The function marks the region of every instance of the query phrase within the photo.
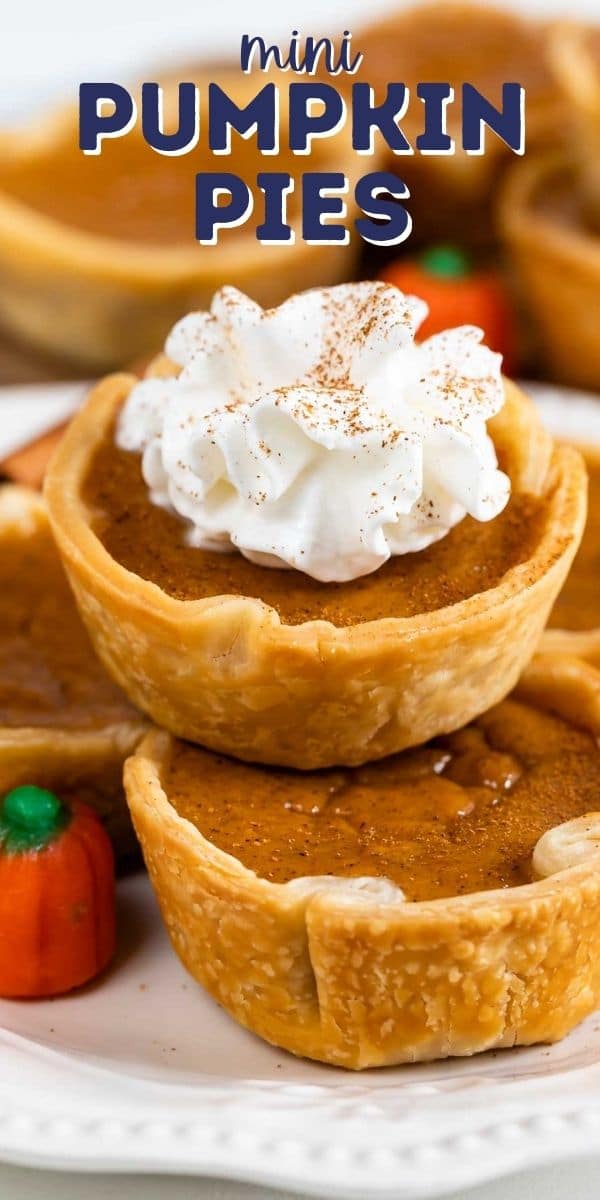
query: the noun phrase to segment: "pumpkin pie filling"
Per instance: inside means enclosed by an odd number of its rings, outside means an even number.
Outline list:
[[[286,569],[264,568],[249,561],[239,553],[223,553],[190,547],[186,542],[184,521],[150,502],[139,455],[117,448],[112,429],[93,454],[83,488],[83,499],[92,515],[92,527],[108,552],[122,566],[154,584],[176,599],[189,601],[216,595],[237,594],[258,598],[278,611],[282,621],[291,625],[320,618],[342,627],[387,616],[409,617],[453,604],[497,585],[510,568],[530,558],[542,533],[547,499],[515,492],[503,512],[491,522],[483,523],[467,517],[438,542],[421,551],[393,557],[375,572],[344,583],[323,583],[295,570],[293,574]]]
[[[581,544],[565,584],[554,606],[549,625],[575,631],[585,631],[600,628],[600,595],[599,591],[600,569],[600,451],[589,448],[584,451],[589,480],[588,516]]]
[[[179,816],[193,823],[207,840],[236,858],[260,877],[278,884],[304,876],[386,877],[399,886],[409,901],[422,901],[532,882],[532,852],[545,831],[597,808],[600,789],[600,757],[594,736],[558,717],[512,696],[460,731],[419,748],[352,770],[337,769],[303,774],[272,768],[256,768],[178,742],[161,784]]]
[[[48,530],[41,528],[29,536],[3,534],[0,561],[0,726],[6,728],[57,728],[81,731],[138,719],[138,714],[102,669],[78,615],[75,603]]]
[[[42,156],[8,159],[0,164],[0,188],[20,202],[63,224],[103,236],[146,244],[187,246],[195,234],[195,177],[197,173],[215,169],[215,159],[206,148],[198,147],[192,155],[165,158],[151,149],[140,136],[115,140],[103,147],[102,155],[81,155],[75,137],[52,147]],[[245,141],[238,138],[227,161],[227,170],[252,184],[256,211],[261,213],[265,198],[254,181],[265,165],[258,151]],[[280,154],[270,159],[270,170],[294,172],[293,159]],[[289,199],[289,215],[294,216],[294,194]],[[241,226],[238,233],[248,232]]]

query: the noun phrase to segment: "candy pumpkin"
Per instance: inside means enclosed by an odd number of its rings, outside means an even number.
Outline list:
[[[64,993],[94,978],[106,965],[114,953],[115,941],[114,863],[110,841],[94,811],[79,802],[67,807],[51,792],[32,786],[21,786],[6,795],[0,808],[0,997],[42,997]]]
[[[429,314],[419,330],[418,338],[423,339],[454,326],[469,324],[479,326],[484,332],[484,340],[489,347],[503,355],[503,371],[510,375],[514,365],[514,321],[509,298],[499,275],[491,269],[473,268],[467,255],[453,246],[436,246],[415,258],[403,258],[390,263],[381,273],[381,278],[397,287],[405,293],[413,294],[423,299],[429,307]]]

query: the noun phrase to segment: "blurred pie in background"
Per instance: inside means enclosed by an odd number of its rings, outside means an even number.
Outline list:
[[[90,804],[104,821],[121,865],[135,854],[136,846],[122,790],[122,765],[145,731],[143,720],[116,685],[109,679],[97,659],[80,619],[48,527],[45,507],[39,495],[25,488],[6,484],[0,488],[0,794],[25,784],[58,790],[64,799],[76,798]]]
[[[78,148],[77,111],[73,107],[56,113],[26,133],[5,132],[0,138],[0,316],[7,330],[44,352],[91,370],[122,366],[157,350],[175,320],[189,310],[206,307],[215,289],[224,282],[239,286],[263,304],[274,305],[295,289],[339,281],[353,275],[359,239],[348,245],[310,245],[302,239],[299,201],[293,192],[288,198],[288,217],[295,234],[294,244],[269,245],[258,242],[254,229],[262,221],[264,198],[256,183],[257,172],[287,170],[295,178],[309,169],[344,171],[349,180],[348,219],[354,217],[354,181],[364,173],[364,160],[352,153],[350,125],[331,139],[315,140],[310,157],[295,158],[286,150],[285,105],[281,105],[280,155],[263,157],[252,139],[234,138],[232,156],[215,158],[206,148],[206,116],[201,115],[204,133],[196,150],[176,158],[159,155],[146,144],[137,125],[124,139],[108,139],[98,156],[84,156]],[[256,214],[248,224],[226,232],[215,246],[200,246],[195,240],[195,175],[205,170],[225,170],[239,175],[253,188]],[[257,92],[257,77],[221,67],[217,82],[240,107]],[[212,72],[196,78],[203,104]],[[176,91],[165,86],[165,112],[175,103]]]
[[[0,134],[0,379],[54,378],[124,366],[158,352],[172,323],[186,311],[205,307],[216,288],[232,283],[265,305],[275,305],[292,292],[354,278],[370,278],[399,261],[448,246],[454,257],[469,253],[469,277],[484,271],[497,298],[492,314],[482,309],[481,290],[467,288],[463,270],[447,281],[444,321],[481,323],[490,344],[507,355],[507,370],[600,390],[600,340],[597,336],[598,291],[600,284],[600,29],[570,21],[540,22],[501,8],[453,0],[404,7],[354,30],[353,48],[365,57],[357,75],[334,77],[335,86],[348,89],[358,80],[371,83],[380,102],[390,81],[406,82],[412,97],[401,127],[413,145],[422,131],[424,107],[415,95],[418,82],[443,81],[454,85],[455,97],[447,111],[449,133],[456,139],[455,155],[391,155],[381,136],[375,139],[376,155],[368,160],[352,152],[347,125],[334,139],[315,139],[311,160],[287,155],[284,111],[280,157],[263,158],[250,141],[234,136],[232,158],[216,159],[200,147],[187,156],[165,158],[148,149],[138,132],[105,143],[101,157],[84,157],[77,148],[75,109],[59,112],[26,135]],[[242,175],[256,190],[257,170],[289,169],[297,179],[309,166],[343,172],[350,178],[348,228],[353,221],[353,184],[362,174],[385,165],[408,184],[413,231],[408,241],[393,249],[368,246],[354,233],[348,245],[308,246],[301,237],[297,198],[288,197],[296,244],[277,247],[257,243],[254,223],[222,233],[217,246],[201,247],[194,240],[194,175],[204,169],[227,169]],[[484,155],[469,155],[460,148],[461,83],[470,82],[500,108],[502,83],[517,80],[526,90],[526,155],[517,157],[488,129]],[[246,103],[265,80],[259,72],[244,76],[238,66],[193,56],[165,79],[167,97],[178,79],[195,79],[204,95],[208,80],[217,80],[239,105]],[[269,69],[268,76],[279,84],[284,100],[293,75]]]
[[[388,81],[403,81],[411,90],[411,102],[401,127],[412,144],[423,129],[423,105],[415,97],[418,82],[448,82],[455,88],[455,97],[447,110],[447,129],[456,142],[456,153],[448,156],[391,156],[394,168],[410,188],[413,223],[412,244],[451,239],[463,245],[486,246],[494,237],[495,186],[512,153],[499,138],[488,130],[484,155],[469,155],[461,149],[461,86],[468,80],[493,104],[502,108],[502,82],[517,81],[526,88],[527,150],[555,138],[564,104],[546,58],[544,27],[508,11],[453,0],[449,3],[427,3],[396,12],[356,33],[355,44],[364,54],[364,62],[353,80],[362,78],[372,85],[381,103]]]
[[[523,309],[527,312],[537,347],[537,358],[551,378],[585,388],[600,390],[600,340],[598,333],[600,298],[600,29],[561,23],[552,28],[548,38],[549,58],[565,100],[569,145],[548,153],[532,154],[521,163],[512,166],[500,199],[500,227],[511,259]]]

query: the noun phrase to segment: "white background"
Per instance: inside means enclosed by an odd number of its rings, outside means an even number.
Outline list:
[[[381,11],[402,7],[403,0],[287,0],[95,0],[2,0],[0,39],[0,115],[22,110],[24,97],[31,105],[54,95],[64,95],[64,84],[74,89],[82,79],[125,79],[128,73],[155,64],[198,59],[209,53],[236,54],[242,32],[288,36],[294,26],[303,34],[340,33],[345,27],[353,30]],[[600,0],[497,0],[497,5],[536,12],[546,16],[564,13],[600,18]]]
[[[18,118],[72,89],[83,79],[124,79],[151,66],[197,60],[209,54],[235,55],[242,32],[286,37],[294,26],[302,32],[336,34],[398,4],[384,0],[316,0],[162,0],[3,0],[0,33],[0,119]],[[125,1177],[87,1177],[0,1167],[0,1200],[168,1200],[270,1200],[276,1193],[239,1184]],[[472,1200],[596,1200],[600,1195],[600,1160],[537,1171],[468,1192]],[[525,7],[546,16],[567,11],[600,20],[600,0],[531,0],[511,5],[522,11]]]

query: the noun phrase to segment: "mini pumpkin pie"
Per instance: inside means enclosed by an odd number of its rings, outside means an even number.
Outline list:
[[[507,175],[500,197],[499,217],[502,234],[513,263],[515,282],[520,291],[524,311],[530,317],[540,360],[551,377],[569,384],[594,390],[600,389],[600,346],[597,334],[597,309],[600,286],[600,236],[590,223],[586,212],[578,160],[564,152],[534,156],[514,166]]]
[[[122,787],[122,765],[145,731],[144,722],[100,666],[80,620],[50,534],[44,504],[36,494],[18,486],[4,485],[0,490],[0,795],[22,784],[33,784],[54,789],[66,800],[73,798],[91,805],[102,817],[122,863],[136,850]]]
[[[54,533],[81,610],[100,657],[134,703],[170,732],[240,758],[308,769],[377,758],[460,726],[507,694],[531,656],[577,548],[585,517],[585,470],[577,450],[553,446],[529,400],[513,385],[501,382],[497,356],[480,344],[481,333],[466,326],[415,345],[413,332],[426,306],[381,282],[308,292],[267,313],[229,288],[215,296],[211,313],[195,314],[175,329],[166,347],[182,369],[162,361],[141,385],[128,375],[111,376],[96,387],[60,445],[45,481]]]
[[[541,361],[558,380],[585,388],[600,390],[600,351],[597,334],[597,314],[600,279],[600,28],[561,22],[552,27],[548,42],[550,58],[569,107],[571,141],[567,150],[535,156],[511,170],[500,198],[500,225],[515,267],[516,282],[521,291],[524,310],[531,315]]]
[[[354,1069],[426,1060],[558,1039],[600,1004],[600,751],[600,672],[579,659],[540,655],[513,695],[461,731],[378,763],[359,768],[304,774],[238,763],[178,741],[162,731],[151,732],[125,767],[125,784],[131,812],[171,941],[186,968],[239,1022],[268,1041],[303,1056]]]
[[[545,29],[541,24],[524,19],[514,13],[480,4],[452,0],[434,1],[385,16],[355,33],[354,45],[365,57],[355,78],[365,78],[374,88],[379,103],[384,99],[388,81],[403,81],[411,90],[410,106],[400,125],[413,146],[423,130],[424,107],[415,94],[419,82],[447,82],[454,88],[454,97],[447,110],[447,130],[456,142],[453,155],[407,155],[395,159],[393,168],[409,186],[414,236],[422,242],[438,242],[442,238],[456,239],[462,244],[482,245],[494,240],[495,188],[511,154],[504,143],[488,130],[484,155],[467,154],[461,147],[461,99],[463,82],[471,83],[495,106],[502,108],[502,83],[516,80],[526,89],[528,150],[554,142],[565,105],[545,53]]]
[[[549,58],[558,81],[568,103],[579,168],[579,189],[582,195],[584,213],[591,228],[600,233],[600,25],[591,26],[583,23],[563,20],[555,23],[551,28],[548,44]]]
[[[283,102],[280,120],[281,154],[264,158],[252,142],[233,135],[231,156],[215,158],[206,147],[208,123],[205,107],[210,82],[215,80],[241,108],[260,90],[256,77],[221,67],[196,76],[201,108],[201,141],[193,152],[176,157],[157,154],[142,138],[141,121],[124,137],[105,139],[99,155],[85,155],[78,150],[77,109],[60,110],[29,130],[4,131],[0,137],[0,317],[8,329],[40,349],[95,370],[117,367],[157,351],[174,321],[194,307],[204,306],[224,279],[236,283],[262,302],[277,303],[291,289],[338,281],[352,276],[356,255],[351,245],[310,245],[302,239],[298,169],[343,171],[349,179],[348,207],[350,219],[355,211],[354,184],[363,171],[362,160],[352,154],[350,133],[342,130],[335,138],[313,143],[309,163],[285,153],[287,115]],[[195,240],[195,174],[216,169],[236,173],[254,188],[256,218],[241,228],[223,232],[216,246],[200,246]],[[295,241],[284,245],[258,243],[255,232],[265,199],[256,184],[257,172],[287,170],[296,180],[296,190],[288,199],[288,214]],[[167,122],[177,94],[175,83],[163,88]]]
[[[570,572],[550,616],[549,627],[544,633],[543,644],[546,649],[579,654],[600,666],[600,595],[599,591],[600,571],[600,447],[583,447],[589,480],[589,494],[588,515],[581,544]]]

